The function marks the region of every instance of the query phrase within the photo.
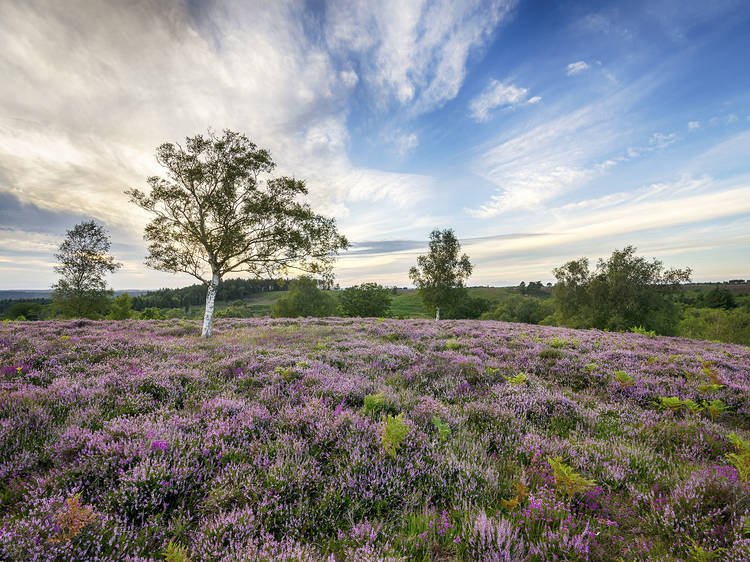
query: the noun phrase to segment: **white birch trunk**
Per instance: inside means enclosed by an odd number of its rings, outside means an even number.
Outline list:
[[[438,307],[436,307],[436,315],[435,320],[438,321],[440,320],[440,308]]]
[[[214,273],[211,281],[208,287],[205,306],[204,318],[201,336],[203,338],[209,338],[212,334],[212,325],[213,319],[215,298],[219,281],[219,275]]]

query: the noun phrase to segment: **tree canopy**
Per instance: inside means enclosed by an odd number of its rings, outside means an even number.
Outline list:
[[[338,304],[335,297],[328,292],[321,291],[316,280],[308,276],[302,276],[291,281],[286,295],[275,302],[272,307],[272,317],[320,317],[336,315]]]
[[[679,319],[679,311],[670,296],[677,290],[679,283],[690,281],[690,269],[666,269],[660,260],[636,256],[636,247],[627,246],[623,249],[614,251],[607,260],[599,259],[595,271],[589,271],[588,259],[584,258],[569,262],[554,270],[557,281],[554,291],[556,310],[560,321],[566,325],[614,330],[626,330],[638,326],[664,334],[672,333]]]
[[[471,274],[473,267],[466,253],[460,255],[461,246],[452,229],[440,230],[436,229],[430,233],[429,254],[417,256],[417,265],[410,269],[409,276],[419,290],[420,297],[426,309],[439,319],[440,308],[455,306],[464,294],[459,290],[464,287],[463,283]]]
[[[132,304],[132,299],[128,293],[123,293],[113,300],[108,318],[115,320],[122,320],[131,318],[132,314],[131,308]]]
[[[380,317],[385,316],[389,313],[391,301],[391,292],[390,290],[375,283],[362,283],[364,284],[348,287],[339,293],[339,298],[343,314],[350,317]]]
[[[109,253],[111,244],[109,235],[104,227],[92,220],[79,223],[68,231],[55,256],[59,263],[54,269],[61,277],[53,287],[53,309],[57,315],[69,317],[84,317],[97,318],[106,312],[112,292],[107,289],[105,274],[114,272],[122,266]]]
[[[300,199],[309,193],[303,180],[287,177],[269,177],[275,166],[269,152],[258,147],[243,134],[225,129],[220,137],[211,131],[186,138],[185,144],[165,143],[156,149],[157,162],[166,170],[166,178],[155,176],[148,178],[149,194],[137,189],[128,190],[131,201],[155,216],[144,230],[148,248],[147,265],[158,270],[190,274],[207,285],[206,309],[202,336],[211,335],[214,299],[219,282],[226,274],[247,273],[254,277],[275,277],[296,270],[330,278],[335,254],[349,246],[346,238],[337,232],[334,219],[319,215]]]

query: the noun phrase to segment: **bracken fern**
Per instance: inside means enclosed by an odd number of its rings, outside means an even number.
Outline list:
[[[573,468],[563,463],[561,457],[557,456],[553,458],[548,457],[547,460],[553,471],[553,474],[558,491],[564,491],[570,500],[576,493],[585,491],[595,485],[595,481],[586,479],[575,472]]]
[[[409,432],[409,426],[403,421],[403,414],[399,414],[395,417],[389,414],[388,416],[383,418],[383,425],[382,442],[385,452],[392,457],[395,458],[398,449]]]

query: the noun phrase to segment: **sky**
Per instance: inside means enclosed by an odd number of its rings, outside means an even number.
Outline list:
[[[585,255],[594,261],[630,244],[671,267],[692,267],[695,281],[750,278],[750,4],[744,0],[656,0],[621,2],[356,0],[293,2],[211,1],[48,2],[0,0],[0,289],[45,289],[55,282],[54,255],[67,230],[79,221],[95,218],[112,234],[112,253],[125,266],[108,280],[115,289],[179,287],[196,281],[146,268],[142,233],[149,216],[129,202],[123,190],[146,187],[147,176],[164,174],[153,157],[156,146],[212,129],[240,131],[273,155],[279,173],[305,179],[315,211],[334,217],[353,247],[336,262],[336,281],[343,286],[370,281],[403,286],[432,229],[453,228],[475,266],[469,285],[509,285],[532,280],[553,280],[552,268]]]

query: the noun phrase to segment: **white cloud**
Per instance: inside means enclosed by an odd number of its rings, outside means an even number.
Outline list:
[[[502,83],[496,80],[492,80],[488,86],[482,93],[471,101],[469,105],[472,118],[478,122],[485,122],[489,120],[491,110],[498,108],[511,108],[525,102],[533,104],[540,102],[542,97],[536,96],[528,99],[528,89],[518,87],[512,84]]]
[[[678,140],[676,134],[653,133],[647,146],[622,148],[630,136],[623,133],[623,122],[620,116],[625,115],[633,105],[651,93],[659,83],[658,77],[646,76],[612,92],[609,96],[547,121],[539,122],[531,128],[525,123],[517,129],[504,132],[472,162],[472,171],[496,186],[496,191],[482,204],[468,210],[470,215],[482,218],[490,218],[518,210],[537,210],[557,198],[582,187],[611,170],[614,166],[664,148]]]
[[[356,72],[352,70],[348,70],[346,71],[341,71],[340,75],[342,80],[347,86],[351,87],[355,86],[358,82],[359,78]]]
[[[395,139],[397,149],[400,155],[404,155],[416,148],[419,142],[418,137],[416,133],[398,134]]]
[[[577,61],[567,65],[567,71],[566,73],[568,76],[575,75],[588,69],[590,65],[584,61]]]
[[[484,219],[514,210],[538,208],[546,202],[582,185],[605,170],[608,165],[603,155],[614,148],[613,142],[616,136],[607,106],[590,105],[527,130],[523,129],[510,133],[481,154],[473,164],[473,171],[497,186],[497,190],[485,204],[468,212]]]
[[[543,213],[526,214],[520,222],[526,232],[542,233],[503,240],[479,241],[471,245],[469,252],[476,264],[477,275],[471,279],[475,283],[495,283],[502,279],[519,280],[533,278],[550,279],[552,267],[582,255],[605,255],[626,243],[634,243],[643,252],[661,257],[667,255],[666,246],[674,253],[694,251],[699,243],[711,252],[731,244],[737,245],[740,255],[750,241],[750,236],[739,217],[750,214],[750,178],[740,178],[722,183],[708,176],[698,177],[685,176],[676,180],[656,183],[633,190],[620,192],[549,208]],[[738,223],[731,234],[717,232],[717,226],[713,225],[701,234],[700,223],[721,219],[726,222],[732,217],[738,217]],[[696,272],[696,278],[704,278],[715,274],[705,269]],[[737,268],[727,267],[728,275],[739,275]],[[668,233],[674,234],[667,245],[664,240]],[[678,262],[681,266],[694,265],[690,262]],[[522,274],[515,272],[516,268],[526,271]]]
[[[701,126],[699,121],[690,121],[688,124],[688,129],[693,130],[699,129],[700,127]]]
[[[349,215],[351,207],[376,201],[371,225],[378,215],[389,219],[425,198],[433,188],[432,179],[422,175],[379,170],[354,165],[348,157],[347,100],[365,78],[349,63],[307,38],[304,22],[295,6],[270,2],[260,8],[239,2],[226,4],[221,10],[207,9],[203,20],[195,20],[180,4],[167,8],[150,4],[66,2],[37,9],[30,4],[2,2],[0,10],[4,33],[0,35],[0,76],[14,88],[0,87],[0,190],[11,192],[23,201],[51,211],[67,211],[99,219],[125,243],[139,249],[120,276],[119,286],[148,283],[148,279],[163,279],[142,265],[142,228],[148,217],[127,202],[123,189],[144,185],[147,176],[164,172],[156,163],[152,151],[161,142],[177,141],[210,128],[241,130],[260,146],[270,149],[280,172],[306,179],[315,209],[338,217],[343,232],[364,226]],[[478,46],[491,30],[485,20],[475,41],[449,30],[433,40],[430,52],[440,61],[453,51],[441,42]],[[409,151],[419,143],[416,133],[407,132],[398,137],[398,150]],[[492,21],[500,20],[500,4]],[[96,21],[96,25],[80,25],[84,21]]]
[[[664,134],[657,132],[652,135],[652,136],[649,140],[649,144],[652,148],[657,149],[662,149],[667,147],[675,143],[677,139],[676,133]]]
[[[499,23],[510,16],[517,0],[493,0],[489,3],[478,0],[440,0],[436,2],[390,0],[374,3],[367,0],[336,0],[326,7],[326,40],[330,48],[342,56],[355,59],[360,69],[360,78],[365,81],[375,90],[374,97],[381,105],[393,100],[409,108],[416,114],[436,108],[457,95],[465,77],[467,60],[472,52],[485,46]]]

